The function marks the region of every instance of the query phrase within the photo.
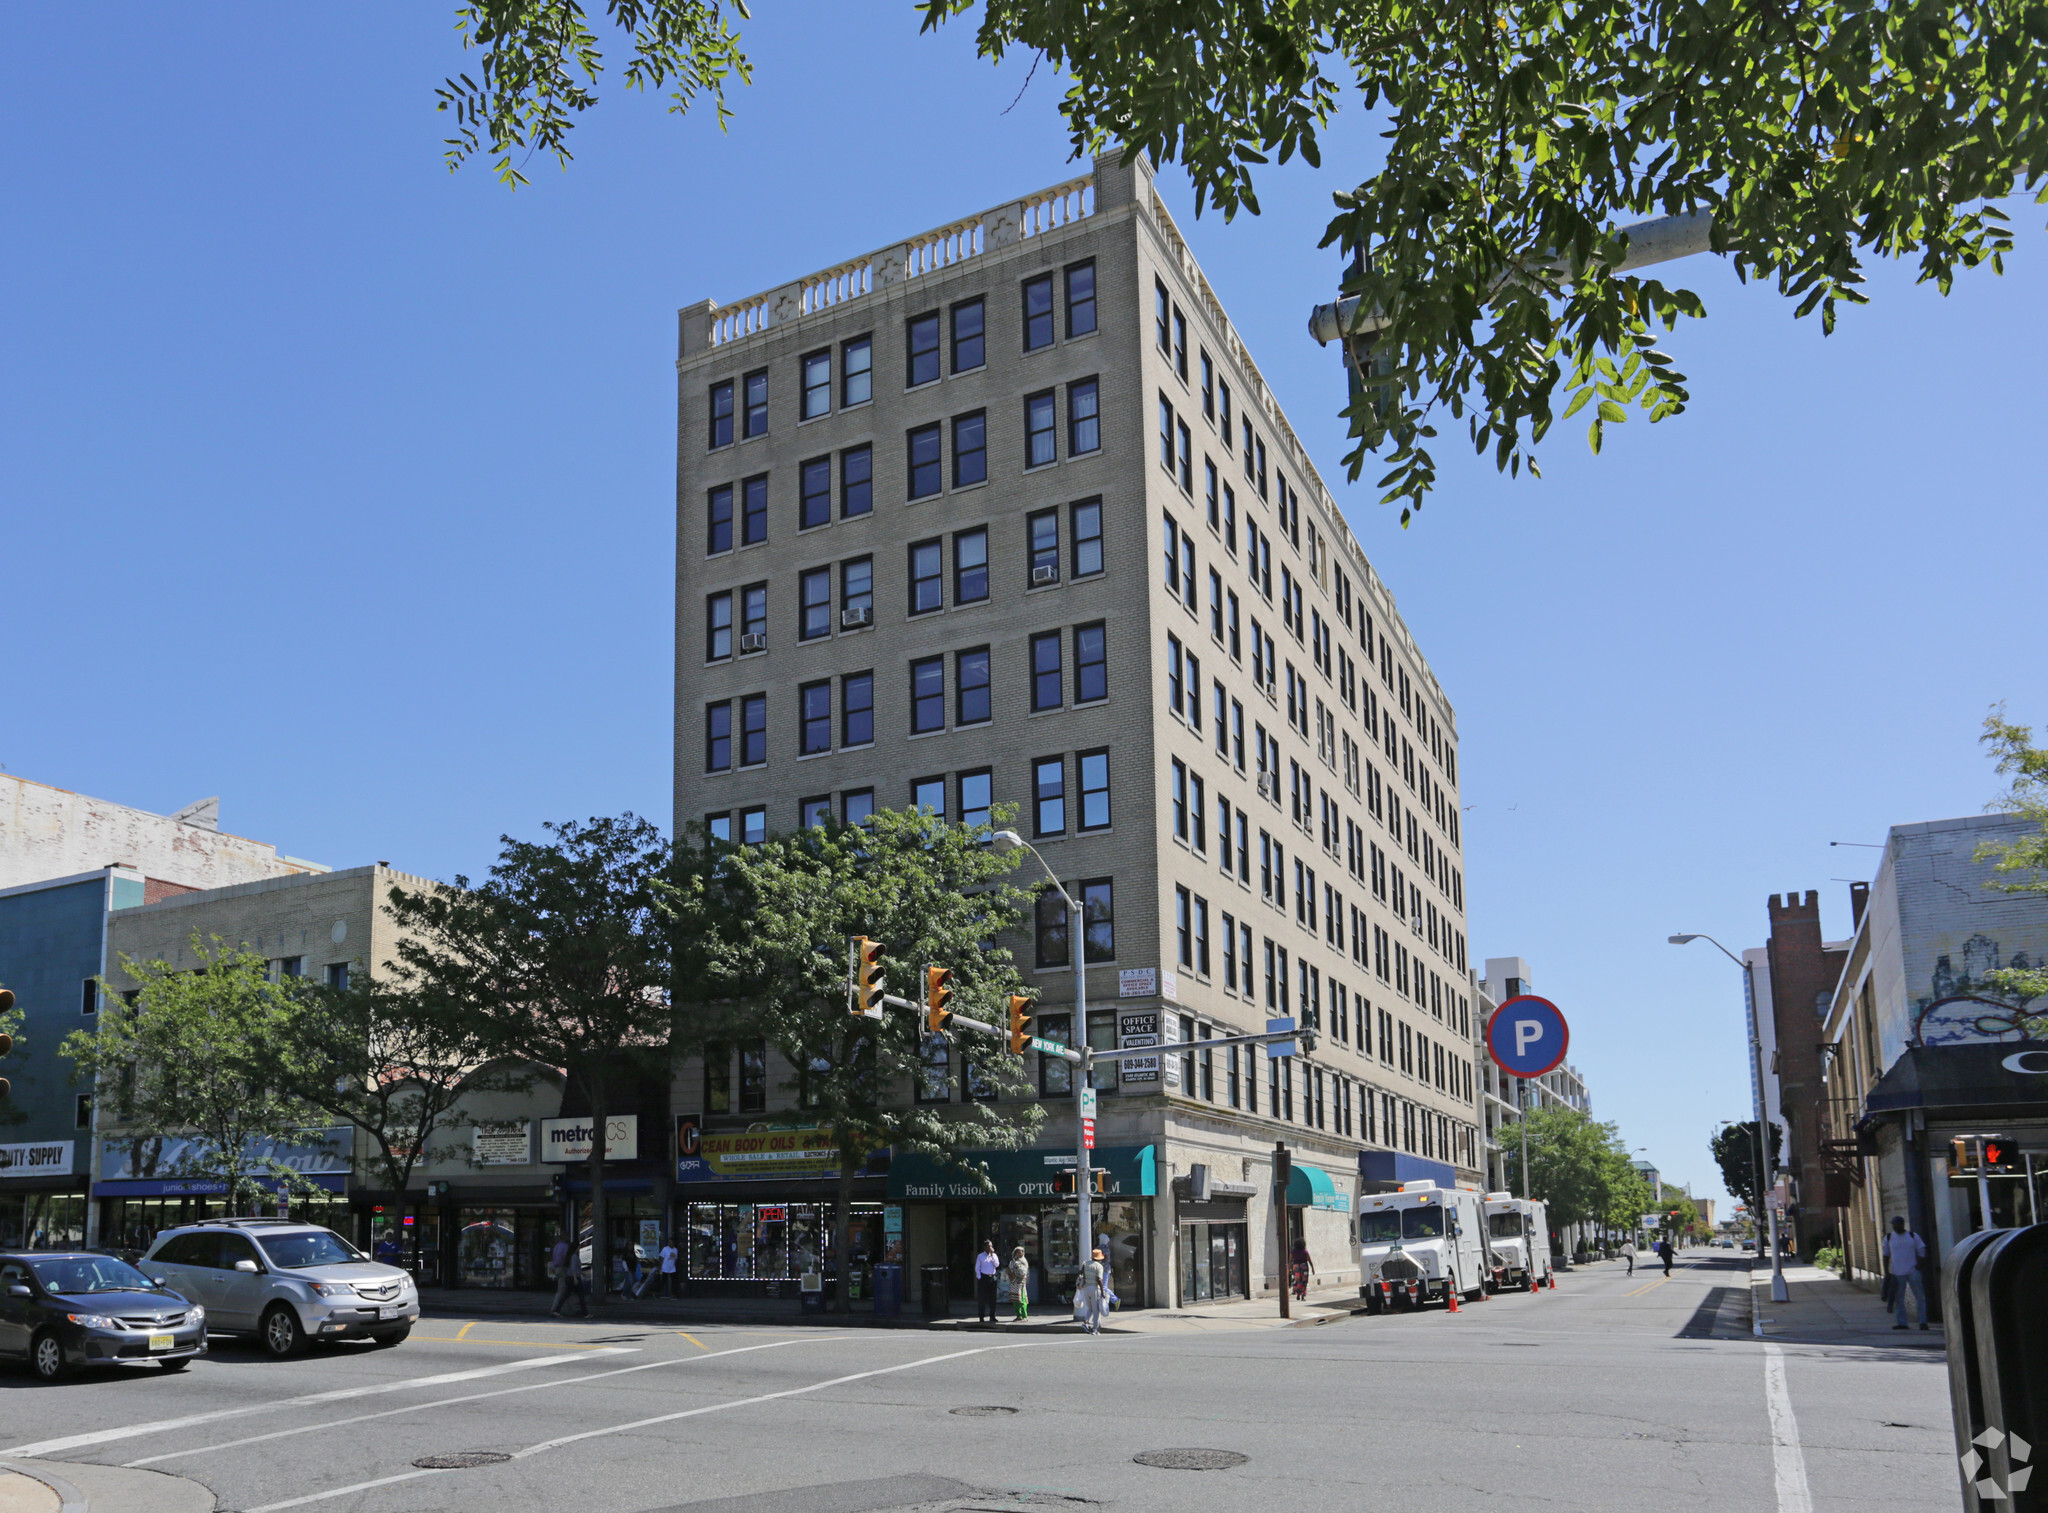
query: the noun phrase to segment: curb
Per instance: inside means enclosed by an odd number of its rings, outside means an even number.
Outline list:
[[[83,1494],[68,1482],[47,1470],[28,1462],[12,1461],[0,1461],[0,1471],[11,1472],[49,1488],[59,1498],[60,1506],[59,1513],[89,1513],[89,1505]]]

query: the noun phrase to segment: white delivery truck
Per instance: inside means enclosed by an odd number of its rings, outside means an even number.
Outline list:
[[[1489,1247],[1492,1254],[1492,1269],[1496,1288],[1515,1287],[1530,1291],[1545,1285],[1552,1271],[1545,1205],[1538,1201],[1519,1199],[1504,1191],[1486,1194],[1485,1207]]]
[[[1443,1188],[1430,1181],[1407,1182],[1398,1192],[1362,1195],[1358,1201],[1358,1256],[1361,1280],[1360,1291],[1369,1312],[1378,1313],[1391,1307],[1412,1308],[1433,1301],[1446,1302],[1454,1291],[1470,1302],[1482,1298],[1487,1275],[1485,1217],[1480,1193],[1466,1188]]]

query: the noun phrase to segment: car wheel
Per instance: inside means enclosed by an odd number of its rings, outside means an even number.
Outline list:
[[[374,1348],[389,1348],[397,1346],[409,1336],[410,1326],[390,1333],[373,1337],[371,1342]]]
[[[161,1368],[166,1372],[175,1373],[184,1371],[190,1364],[191,1357],[181,1357],[179,1358],[166,1359],[160,1362]]]
[[[61,1344],[55,1335],[46,1331],[38,1334],[30,1345],[30,1361],[32,1372],[38,1380],[47,1383],[59,1380],[66,1374],[67,1366]]]
[[[289,1305],[280,1303],[274,1305],[263,1315],[260,1337],[266,1351],[273,1359],[287,1359],[301,1354],[306,1344],[305,1333],[296,1313]]]

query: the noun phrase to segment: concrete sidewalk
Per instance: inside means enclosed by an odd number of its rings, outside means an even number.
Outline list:
[[[32,1459],[0,1462],[0,1513],[211,1513],[217,1504],[214,1492],[196,1481],[156,1471],[105,1465]]]
[[[1771,1273],[1767,1257],[1758,1256],[1750,1272],[1753,1315],[1762,1322],[1762,1337],[1783,1342],[1855,1345],[1945,1351],[1943,1328],[1936,1320],[1926,1329],[1894,1330],[1892,1313],[1881,1305],[1879,1293],[1852,1286],[1834,1272],[1803,1264],[1784,1265],[1789,1301],[1774,1304],[1771,1297]],[[1909,1317],[1918,1320],[1909,1300]]]

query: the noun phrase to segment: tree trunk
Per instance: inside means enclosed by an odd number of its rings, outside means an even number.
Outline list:
[[[856,1162],[842,1143],[840,1154],[833,1242],[838,1261],[839,1277],[836,1311],[850,1314],[852,1258],[850,1242],[851,1234],[850,1213]]]
[[[602,1073],[595,1075],[585,1075],[584,1080],[590,1098],[593,1135],[588,1167],[590,1186],[590,1214],[592,1229],[592,1274],[589,1280],[592,1300],[602,1299],[609,1277],[607,1210],[603,1176],[603,1169],[607,1150],[608,1110]]]

